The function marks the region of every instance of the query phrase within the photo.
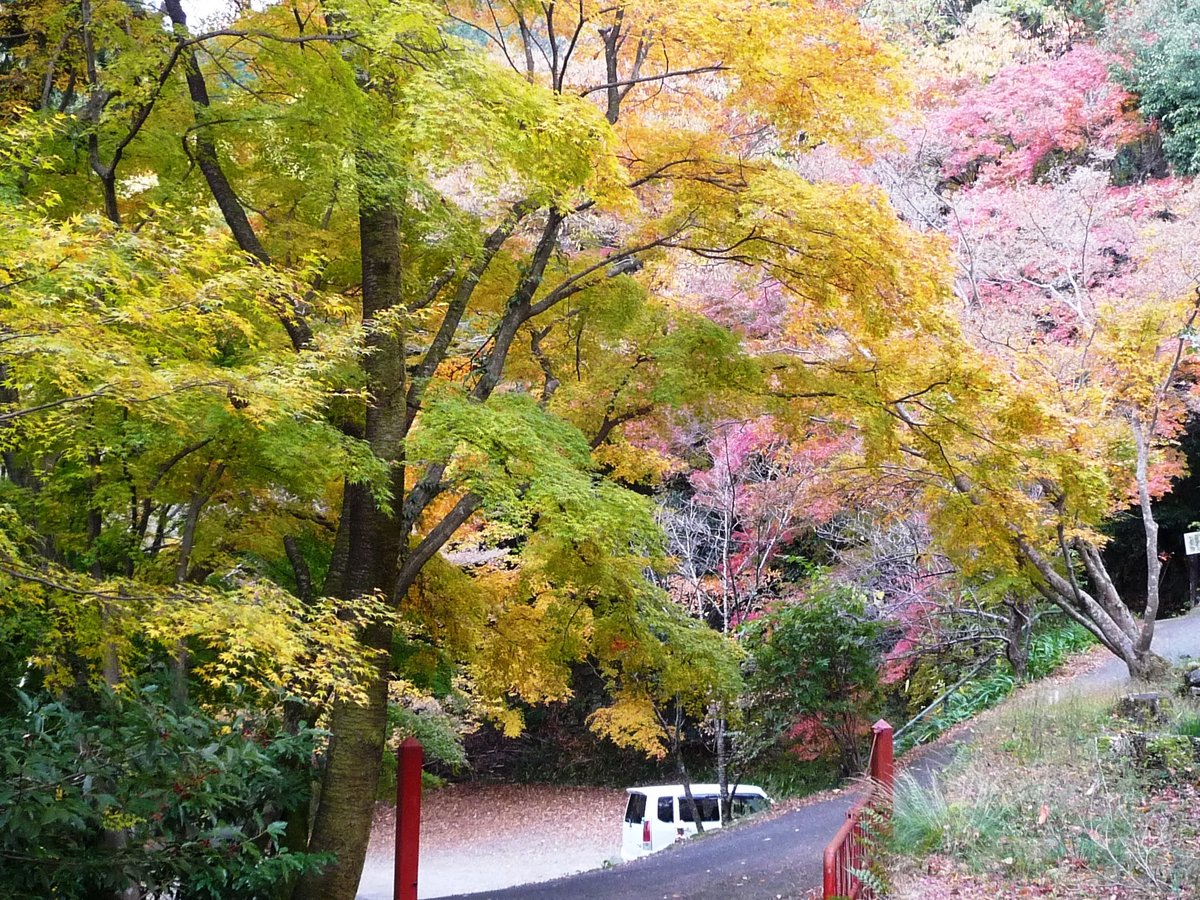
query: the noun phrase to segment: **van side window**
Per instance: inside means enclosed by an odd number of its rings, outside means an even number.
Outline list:
[[[694,796],[694,800],[702,821],[709,822],[719,821],[720,817],[718,797],[710,797]],[[687,822],[693,821],[691,806],[688,802],[686,796],[679,798],[680,820]]]
[[[627,823],[640,824],[644,817],[647,798],[645,794],[637,793],[631,793],[628,802],[624,820]]]
[[[732,805],[732,816],[736,818],[762,811],[769,808],[769,801],[764,797],[753,794],[735,793]]]
[[[672,797],[660,797],[658,800],[657,817],[660,822],[669,823],[674,823],[674,801]]]

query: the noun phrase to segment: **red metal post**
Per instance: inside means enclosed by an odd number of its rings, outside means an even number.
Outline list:
[[[397,752],[397,794],[395,826],[394,900],[417,900],[421,794],[421,776],[423,764],[423,747],[417,739],[410,737],[402,742]]]
[[[895,772],[894,767],[893,727],[885,720],[881,719],[873,725],[873,732],[875,737],[873,750],[871,758],[871,778],[881,785],[886,795],[886,799],[890,801],[894,785]]]
[[[838,895],[837,887],[837,853],[838,847],[831,843],[825,850],[823,862],[823,888],[822,897],[827,899]]]

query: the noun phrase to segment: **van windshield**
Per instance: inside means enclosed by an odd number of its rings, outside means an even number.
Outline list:
[[[624,821],[627,823],[641,823],[644,817],[647,798],[645,794],[635,792],[630,794],[625,814]]]
[[[714,822],[720,820],[719,801],[716,796],[694,796],[696,806],[702,821],[707,822]],[[686,796],[679,796],[678,801],[681,821],[690,822],[694,821],[691,806],[688,802]]]

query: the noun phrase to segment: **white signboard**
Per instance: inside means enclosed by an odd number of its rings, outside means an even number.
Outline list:
[[[1187,555],[1193,555],[1200,554],[1200,532],[1192,532],[1184,534],[1185,550]]]

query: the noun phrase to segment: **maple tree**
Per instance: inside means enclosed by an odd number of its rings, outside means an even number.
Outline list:
[[[809,181],[779,163],[778,154],[819,142],[859,155],[904,88],[895,53],[844,15],[809,3],[522,5],[327,2],[270,4],[207,30],[191,28],[179,0],[166,0],[166,18],[116,0],[65,6],[28,1],[10,8],[5,110],[10,123],[47,122],[36,165],[22,167],[14,192],[40,206],[31,228],[83,229],[147,257],[146,302],[177,286],[183,299],[214,294],[178,281],[205,277],[200,260],[172,261],[172,246],[218,248],[227,233],[241,252],[207,257],[221,288],[210,303],[148,310],[135,289],[120,304],[168,345],[210,325],[182,371],[234,368],[201,395],[212,410],[173,409],[174,392],[142,413],[140,392],[167,376],[146,344],[124,350],[148,376],[103,388],[97,367],[80,366],[74,383],[9,374],[8,413],[29,412],[21,445],[39,485],[62,477],[94,513],[73,525],[97,547],[127,546],[140,582],[139,552],[170,550],[175,563],[145,576],[178,593],[200,582],[262,584],[243,568],[251,558],[286,560],[298,610],[277,617],[295,623],[330,596],[370,662],[364,684],[298,716],[326,709],[332,734],[309,850],[337,855],[338,865],[301,877],[296,897],[352,897],[358,882],[387,724],[388,658],[397,630],[459,659],[478,710],[515,730],[521,723],[510,701],[567,697],[571,664],[590,658],[611,684],[615,703],[592,718],[597,729],[654,753],[666,735],[653,711],[667,698],[701,710],[737,683],[725,640],[684,617],[643,576],[663,559],[650,505],[601,469],[635,480],[652,475],[624,435],[636,423],[653,430],[679,405],[715,410],[763,381],[733,334],[671,297],[672,271],[689,257],[771,277],[796,311],[869,329],[910,316],[910,300],[937,290],[938,273],[921,259],[928,242],[904,229],[877,192]],[[209,633],[153,617],[182,685],[194,680]],[[71,555],[54,590],[108,591],[125,559],[117,553],[112,574]],[[452,541],[487,549],[509,541],[513,564],[466,573],[441,552]],[[64,401],[74,425],[100,414],[112,437],[97,444],[72,427],[63,435],[40,406]],[[37,433],[88,447],[71,473],[34,450]],[[162,416],[175,426],[150,444],[141,463],[140,415]],[[77,348],[131,338],[96,310],[100,329]],[[211,418],[222,438],[185,430]],[[113,642],[109,657],[130,666],[128,648]],[[47,284],[66,272],[38,258]],[[244,283],[248,309],[229,306]],[[16,240],[11,271],[27,265]],[[64,361],[48,354],[25,371]]]
[[[934,73],[925,96],[936,99],[930,121],[962,128],[906,126],[910,154],[873,170],[912,220],[950,235],[957,248],[959,307],[941,305],[942,332],[926,331],[921,343],[939,362],[922,374],[902,360],[884,362],[869,346],[859,360],[824,349],[831,376],[860,372],[853,385],[830,390],[874,406],[882,419],[860,407],[851,417],[877,473],[915,487],[929,511],[935,542],[966,578],[983,577],[1036,590],[1069,616],[1084,623],[1140,675],[1161,665],[1149,648],[1159,599],[1157,529],[1152,505],[1181,469],[1173,446],[1191,387],[1192,268],[1178,241],[1190,232],[1190,187],[1172,179],[1129,183],[1130,176],[1161,175],[1147,127],[1132,115],[1133,99],[1111,76],[1116,58],[1086,46],[1064,52],[1039,48],[1000,69],[991,81],[964,86],[959,72]],[[1145,616],[1139,622],[1119,595],[1101,555],[1105,520],[1132,505],[1143,519],[1147,567]],[[897,382],[881,391],[884,371]]]
[[[742,626],[775,594],[773,564],[780,550],[793,541],[801,528],[830,513],[832,502],[819,505],[820,464],[830,453],[829,445],[813,439],[807,447],[794,446],[785,435],[778,433],[769,417],[747,422],[720,422],[703,437],[703,452],[709,467],[693,469],[688,478],[688,493],[663,503],[659,516],[665,532],[673,569],[666,577],[666,586],[675,600],[727,636],[739,637]],[[726,701],[712,703],[706,715],[715,752],[716,780],[723,798],[728,801],[731,762],[746,755],[741,745],[747,743],[747,734],[737,728],[736,710]]]
[[[1153,503],[1181,468],[1171,444],[1186,418],[1191,379],[1193,190],[1163,174],[1132,94],[1111,75],[1117,56],[1070,40],[1069,18],[1040,3],[941,9],[933,72],[917,89],[933,116],[896,121],[909,88],[900,53],[842,10],[804,0],[598,3],[309,0],[235,9],[198,27],[175,0],[158,12],[126,0],[22,1],[5,6],[0,197],[12,226],[0,239],[3,481],[0,556],[8,607],[38,625],[22,637],[47,686],[109,682],[160,664],[170,669],[176,703],[219,706],[235,694],[281,709],[289,728],[319,718],[331,731],[315,820],[290,822],[290,837],[338,864],[297,874],[296,898],[354,896],[388,734],[438,690],[511,735],[523,728],[521,705],[570,698],[573,667],[590,663],[612,699],[587,717],[595,732],[651,756],[678,760],[684,716],[713,719],[720,753],[742,683],[733,635],[774,591],[776,554],[804,525],[832,528],[839,505],[878,512],[883,530],[917,510],[938,555],[963,583],[996,582],[1027,630],[1034,590],[1144,674],[1152,671],[1158,561]],[[1144,517],[1148,605],[1138,621],[1103,567],[1104,522],[1133,503]],[[773,611],[776,624],[814,632],[832,613],[797,603]],[[850,760],[856,726],[840,686],[840,741]],[[647,495],[674,477],[687,489],[660,509]],[[916,595],[914,568],[879,589]],[[969,67],[970,48],[1001,34]]]
[[[941,167],[944,178],[973,183],[1036,180],[1057,166],[1075,167],[1095,159],[1111,159],[1123,145],[1135,142],[1147,129],[1131,108],[1131,95],[1109,75],[1119,59],[1092,46],[1080,45],[1059,56],[1006,66],[987,82],[956,96],[954,104],[935,114],[928,127],[950,145]]]

